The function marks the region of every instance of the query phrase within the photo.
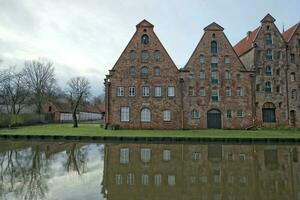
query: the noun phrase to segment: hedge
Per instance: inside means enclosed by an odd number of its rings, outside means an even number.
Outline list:
[[[43,123],[46,123],[45,116],[46,115],[40,114],[12,114],[0,113],[0,127],[3,128],[8,127],[12,127],[26,125],[31,125]]]

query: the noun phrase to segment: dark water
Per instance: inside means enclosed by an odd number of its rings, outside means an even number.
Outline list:
[[[126,143],[100,144],[73,143],[67,142],[36,142],[20,141],[16,142],[0,140],[0,200],[23,199],[80,200],[84,199],[93,200],[159,200],[200,200],[204,199],[211,200],[218,200],[275,199],[300,199],[300,171],[299,156],[300,146],[294,145],[265,145],[261,144],[253,145],[223,144],[130,144]]]

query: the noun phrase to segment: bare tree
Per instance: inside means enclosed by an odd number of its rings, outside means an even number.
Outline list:
[[[5,104],[7,109],[7,112],[13,114],[19,114],[19,113],[24,106],[28,95],[28,92],[25,86],[23,79],[23,73],[21,72],[17,72],[15,66],[11,66],[8,70],[2,72],[2,80],[0,83],[0,97]]]
[[[53,89],[55,85],[55,79],[53,63],[44,60],[38,59],[40,60],[34,60],[25,62],[24,73],[24,77],[27,85],[32,95],[32,99],[37,108],[37,113],[41,113],[42,111],[42,107],[48,96],[51,92]]]
[[[67,91],[69,95],[69,99],[71,106],[72,110],[73,124],[74,129],[78,127],[77,115],[76,117],[77,110],[80,104],[89,96],[90,92],[90,84],[88,80],[86,78],[82,77],[74,77],[76,78],[71,78],[67,85],[68,85]]]

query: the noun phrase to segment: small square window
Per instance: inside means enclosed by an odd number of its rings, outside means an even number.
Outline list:
[[[132,97],[135,96],[135,87],[129,87],[129,91],[128,96]]]
[[[230,62],[230,60],[229,56],[225,56],[224,60],[225,64],[229,64]]]
[[[124,87],[117,87],[117,96],[124,96]]]
[[[161,97],[162,95],[162,87],[158,86],[156,87],[155,88],[155,92],[154,90],[155,96],[156,97]]]
[[[150,95],[150,88],[148,86],[144,86],[143,85],[142,90],[143,97],[149,97]]]
[[[175,87],[171,86],[169,86],[168,89],[168,97],[174,97],[175,95]]]
[[[244,112],[242,110],[238,110],[237,113],[237,117],[242,118],[240,117],[244,117]]]

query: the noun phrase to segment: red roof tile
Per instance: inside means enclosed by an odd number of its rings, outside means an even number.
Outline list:
[[[293,26],[289,28],[289,29],[282,33],[283,37],[286,42],[290,42],[289,41],[292,37],[298,27],[300,23],[298,23]]]
[[[253,31],[251,32],[249,36],[247,36],[240,41],[234,46],[234,50],[235,50],[238,56],[240,56],[247,52],[248,51],[252,48],[252,43],[255,39],[257,35],[257,34],[259,31],[260,27],[257,28]]]

